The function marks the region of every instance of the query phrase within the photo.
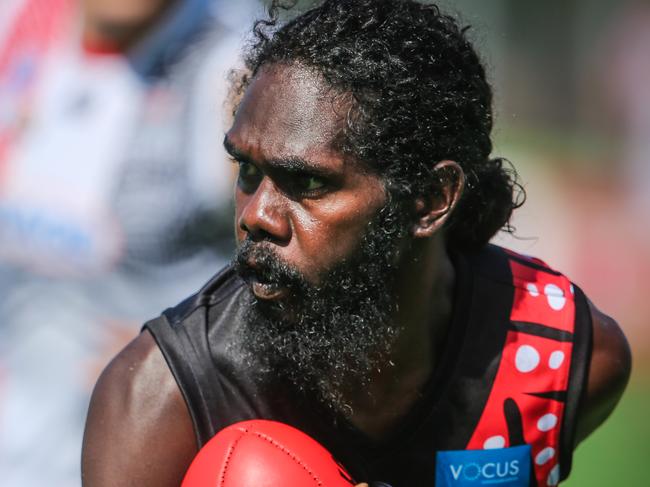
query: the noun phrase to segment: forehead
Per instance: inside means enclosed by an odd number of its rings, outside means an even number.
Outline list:
[[[228,138],[234,145],[257,159],[269,159],[292,156],[311,158],[327,155],[334,156],[338,153],[333,145],[334,139],[343,127],[347,108],[343,98],[327,85],[321,77],[309,69],[293,65],[272,65],[261,70],[249,86],[237,110],[232,128],[228,131]]]

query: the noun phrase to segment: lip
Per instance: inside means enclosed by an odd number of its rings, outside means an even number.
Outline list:
[[[266,300],[278,300],[283,298],[288,295],[288,288],[274,284],[268,283],[262,283],[256,281],[252,283],[252,291],[255,296],[259,299]]]

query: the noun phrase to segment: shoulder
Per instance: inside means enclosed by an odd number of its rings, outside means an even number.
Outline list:
[[[582,292],[574,291],[577,287],[565,276],[541,260],[489,244],[477,257],[481,265],[475,265],[492,280],[508,283],[515,288],[516,302],[511,318],[519,318],[527,322],[532,315],[536,322],[569,330],[574,328],[569,322],[570,312],[563,316],[555,311],[567,309],[564,305],[568,296],[575,300],[577,313],[580,308],[581,316],[586,315],[585,326],[576,331],[576,345],[585,350],[585,360],[579,365],[586,375],[586,389],[579,385],[576,390],[580,396],[577,419],[576,443],[580,442],[604,422],[614,409],[623,394],[631,372],[631,354],[629,345],[621,328],[615,320],[598,309]],[[582,305],[576,298],[580,293]],[[547,300],[540,300],[539,296],[545,296]],[[562,318],[567,322],[562,325]]]
[[[585,368],[587,377],[586,388],[582,391],[577,418],[576,444],[582,441],[605,421],[615,408],[624,392],[631,373],[632,359],[629,345],[621,328],[615,320],[598,309],[583,293],[585,302],[583,314],[588,314],[588,322],[592,324],[588,334],[580,333],[580,340],[591,336],[591,349],[585,355],[589,360],[581,366]],[[534,294],[543,291],[552,299],[554,291],[566,297],[573,294],[574,286],[569,279],[552,268],[542,260],[520,254],[491,245],[487,255],[491,255],[492,260],[506,256],[513,275],[514,285]],[[558,287],[545,291],[549,283]],[[536,316],[544,315],[536,309]],[[539,278],[539,272],[543,272],[544,278]],[[534,288],[530,287],[531,282],[535,284]]]
[[[588,315],[587,326],[591,322],[591,329],[585,334],[575,330],[577,340],[591,340],[591,347],[586,346],[588,360],[581,365],[586,371],[586,389],[582,389],[578,410],[575,440],[576,444],[583,440],[605,421],[617,405],[625,389],[631,373],[631,351],[622,329],[614,319],[601,311],[581,292],[573,292],[575,287],[568,278],[539,259],[520,255],[513,252],[507,251],[512,260],[526,267],[514,273],[524,277],[526,282],[528,269],[533,268],[556,276],[551,282],[555,282],[557,289],[543,290],[548,296],[549,305],[553,306],[551,302],[554,293],[565,296],[582,294],[582,314]],[[580,304],[576,301],[576,314]],[[548,282],[544,278],[541,283]],[[585,345],[576,343],[578,347]]]
[[[207,336],[207,314],[204,310],[214,310],[224,321],[229,315],[220,311],[239,296],[243,284],[230,267],[225,267],[197,293],[176,306],[165,311],[162,316],[147,323],[143,332],[113,359],[100,376],[93,392],[87,417],[82,456],[82,474],[84,487],[100,487],[116,485],[130,485],[166,487],[177,487],[198,449],[198,435],[190,410],[192,396],[184,396],[181,386],[186,378],[187,349],[194,353],[209,347],[194,347]],[[196,364],[212,364],[209,356],[196,357]]]
[[[580,408],[577,429],[577,442],[582,441],[601,424],[607,419],[621,398],[630,377],[632,360],[630,348],[623,332],[617,322],[612,318],[599,310],[593,303],[589,301],[589,309],[591,316],[593,336],[593,343],[588,373],[587,389]]]
[[[189,413],[176,383],[160,351],[151,335],[146,330],[135,339],[109,364],[100,377],[93,393],[88,414],[84,439],[82,459],[82,471],[83,485],[97,487],[112,485],[169,486],[178,486],[186,470],[197,451],[196,441]]]

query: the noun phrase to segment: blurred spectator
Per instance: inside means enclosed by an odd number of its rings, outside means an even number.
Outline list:
[[[79,460],[82,429],[91,385],[109,357],[137,332],[140,322],[195,290],[224,263],[231,247],[230,170],[222,155],[222,107],[227,71],[235,62],[240,39],[236,29],[246,29],[253,2],[216,2],[212,0],[79,0],[4,0],[0,6],[0,317],[0,484],[11,487],[79,485]]]
[[[195,223],[227,204],[229,189],[228,169],[219,163],[222,128],[219,122],[218,100],[224,87],[223,79],[205,79],[230,64],[236,43],[226,39],[224,29],[207,29],[208,0],[183,0],[119,1],[83,0],[83,16],[77,24],[69,17],[67,29],[60,29],[58,40],[38,62],[40,66],[35,94],[23,89],[22,113],[4,158],[3,181],[0,191],[0,255],[5,260],[48,274],[103,272],[115,266],[163,263],[198,250],[188,244],[205,244],[205,229]],[[220,242],[219,228],[211,228],[212,244]],[[24,53],[15,65],[21,70],[30,54]],[[218,53],[208,51],[216,44],[221,48]],[[31,0],[26,5],[48,4]],[[203,232],[197,242],[196,231]]]

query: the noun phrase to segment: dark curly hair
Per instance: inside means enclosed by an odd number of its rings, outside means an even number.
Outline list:
[[[241,89],[267,64],[296,63],[316,70],[338,92],[351,95],[351,106],[339,147],[383,176],[390,195],[395,201],[412,201],[414,197],[438,192],[451,176],[434,170],[435,163],[445,159],[457,161],[465,173],[466,183],[460,202],[448,221],[447,242],[449,246],[462,249],[476,249],[486,244],[499,229],[512,230],[508,222],[513,210],[523,204],[525,193],[517,181],[516,172],[501,158],[491,158],[492,94],[482,63],[466,35],[467,27],[461,28],[455,19],[440,12],[437,6],[409,0],[325,0],[319,5],[284,23],[279,20],[280,15],[297,3],[274,0],[268,10],[269,18],[257,21],[254,28],[254,38],[245,58],[249,74],[242,82]]]

